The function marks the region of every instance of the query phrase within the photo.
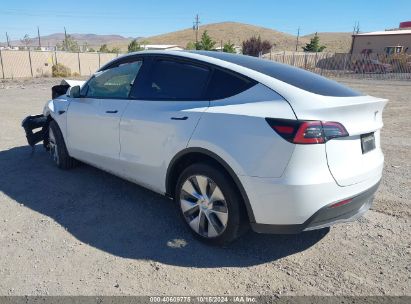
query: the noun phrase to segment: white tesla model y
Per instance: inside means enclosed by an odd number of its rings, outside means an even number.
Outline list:
[[[174,199],[181,211],[183,221],[195,235],[206,242],[220,244],[232,241],[249,226],[255,231],[263,233],[294,233],[329,226],[338,222],[353,220],[369,209],[381,178],[384,158],[380,146],[380,131],[382,127],[382,113],[387,100],[364,95],[313,73],[290,66],[252,57],[218,52],[152,51],[134,53],[117,58],[106,65],[80,86],[68,83],[53,88],[53,99],[46,104],[42,115],[30,116],[23,122],[29,143],[33,145],[42,139],[59,169],[70,169],[80,161],[102,169]],[[35,134],[32,130],[39,127],[43,128]]]

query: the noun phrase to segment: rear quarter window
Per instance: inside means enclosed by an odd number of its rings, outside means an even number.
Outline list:
[[[256,82],[250,79],[241,76],[231,72],[219,69],[215,69],[210,80],[207,90],[207,95],[208,99],[213,100],[223,99],[232,96],[236,95],[250,88],[256,84]]]
[[[362,96],[362,94],[335,81],[326,78],[314,73],[288,65],[272,61],[249,56],[225,53],[224,52],[194,51],[195,53],[219,59],[251,69],[299,88],[309,92],[325,96],[344,97]]]

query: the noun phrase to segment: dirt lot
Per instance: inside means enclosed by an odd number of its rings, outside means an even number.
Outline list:
[[[304,295],[411,295],[411,211],[410,207],[411,155],[411,82],[365,81],[345,81],[349,85],[372,95],[390,98],[384,115],[385,127],[382,133],[382,144],[386,159],[384,178],[372,209],[357,222],[293,236],[259,235],[251,232],[228,248],[208,247],[196,241],[178,220],[177,211],[169,200],[142,188],[85,165],[70,171],[62,171],[55,168],[44,150],[39,146],[33,155],[26,143],[20,121],[26,115],[40,112],[45,102],[50,96],[50,87],[58,80],[48,79],[0,82],[0,295],[252,295],[271,294]]]

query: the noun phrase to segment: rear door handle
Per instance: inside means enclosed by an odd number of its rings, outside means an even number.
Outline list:
[[[118,113],[118,110],[107,110],[106,113]]]
[[[182,117],[171,117],[171,120],[186,120],[189,118],[186,116]]]

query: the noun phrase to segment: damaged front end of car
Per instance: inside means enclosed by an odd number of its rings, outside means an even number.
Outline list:
[[[81,81],[67,80],[62,80],[61,84],[52,87],[52,100],[47,103],[45,110],[43,114],[33,115],[27,116],[22,122],[22,126],[25,132],[28,144],[33,148],[38,143],[42,141],[45,148],[48,149],[48,128],[49,124],[52,119],[50,111],[54,111],[54,103],[60,99],[56,99],[66,94],[67,91],[71,86],[81,84]],[[57,111],[60,113],[64,113],[66,111]],[[65,104],[60,106],[65,107]]]

